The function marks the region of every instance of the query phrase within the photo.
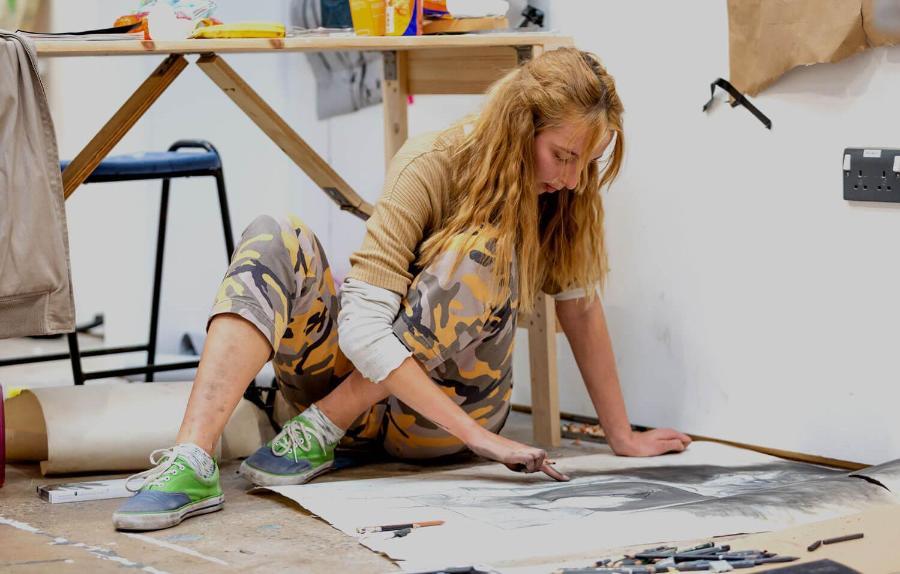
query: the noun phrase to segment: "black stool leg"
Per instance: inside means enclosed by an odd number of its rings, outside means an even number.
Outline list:
[[[155,366],[155,361],[161,292],[164,253],[170,185],[170,179],[164,179],[162,185],[157,241],[150,323],[150,329],[148,341],[147,356],[148,366]],[[151,370],[145,374],[145,381],[151,383],[154,379],[154,374]]]
[[[228,205],[224,178],[222,168],[215,171],[215,176],[222,223],[224,237],[227,254],[226,254],[229,264],[234,250],[234,243],[230,218],[230,214]]]
[[[69,350],[69,357],[71,361],[74,384],[77,385],[83,385],[85,381],[81,363],[81,357],[77,337],[77,332],[67,333],[67,335]]]

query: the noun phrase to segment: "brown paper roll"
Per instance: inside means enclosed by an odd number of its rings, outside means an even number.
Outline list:
[[[188,382],[168,383],[120,383],[42,388],[27,390],[6,402],[7,422],[6,442],[7,456],[10,461],[41,461],[42,474],[142,470],[150,467],[149,455],[153,450],[171,447],[174,443],[186,407],[192,384]],[[247,456],[271,438],[274,434],[264,413],[246,400],[242,400],[226,426],[216,453],[224,460]]]

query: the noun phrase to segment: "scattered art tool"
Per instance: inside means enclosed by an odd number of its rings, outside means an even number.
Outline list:
[[[591,567],[583,568],[567,568],[555,571],[561,574],[593,574],[597,573],[608,574],[653,574],[657,573],[668,572],[668,568],[659,568],[652,566],[622,566],[620,567],[605,567],[595,568]]]
[[[661,546],[647,549],[617,559],[607,558],[596,561],[594,567],[566,568],[556,570],[554,574],[652,574],[666,572],[695,572],[704,571],[721,572],[764,565],[791,562],[799,559],[792,556],[782,556],[763,550],[752,549],[744,550],[732,550],[730,545],[718,545],[713,542],[709,542],[683,549],[672,546]]]
[[[864,537],[864,533],[856,533],[822,540],[818,540],[809,545],[806,549],[810,552],[817,550],[820,546],[861,539]]]
[[[426,521],[400,524],[388,525],[370,526],[357,528],[357,532],[360,534],[365,534],[377,532],[400,531],[408,529],[410,530],[418,528],[433,526],[438,526],[444,524],[444,520],[434,520],[430,521]]]

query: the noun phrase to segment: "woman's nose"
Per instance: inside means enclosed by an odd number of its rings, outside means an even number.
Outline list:
[[[575,189],[578,184],[579,175],[576,162],[572,161],[567,163],[563,173],[562,181],[566,188],[567,189]]]

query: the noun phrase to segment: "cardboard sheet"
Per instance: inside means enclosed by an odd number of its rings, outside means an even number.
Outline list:
[[[153,450],[172,446],[180,426],[192,385],[188,382],[157,383],[121,383],[39,388],[24,391],[18,396],[6,401],[6,442],[7,458],[11,461],[41,461],[42,474],[142,470],[150,467],[148,456]],[[247,456],[274,435],[264,413],[246,400],[242,400],[226,427],[219,446],[219,456],[223,459]]]
[[[612,547],[773,530],[854,513],[871,506],[900,504],[900,500],[883,487],[836,470],[784,460],[715,443],[697,442],[682,454],[643,459],[601,454],[557,460],[557,467],[574,479],[569,483],[555,483],[543,476],[515,474],[496,464],[443,472],[421,473],[411,476],[269,488],[295,501],[350,536],[358,536],[358,527],[444,519],[443,526],[418,529],[404,537],[391,537],[391,532],[359,537],[359,542],[402,562],[403,568],[420,569],[480,563],[499,568],[527,560],[551,562]],[[882,466],[881,475],[893,475],[900,463]]]
[[[900,2],[894,0],[744,0],[728,0],[730,81],[738,89],[748,95],[756,95],[794,67],[820,63],[837,62],[874,46],[892,45],[900,42]]]

